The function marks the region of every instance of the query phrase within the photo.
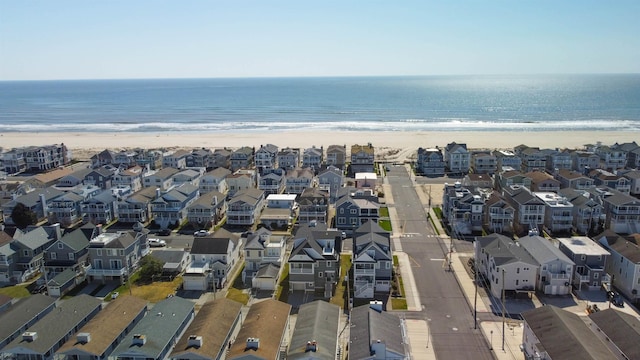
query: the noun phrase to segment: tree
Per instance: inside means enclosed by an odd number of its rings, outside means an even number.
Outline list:
[[[140,261],[140,281],[145,282],[151,282],[154,276],[160,275],[162,274],[164,262],[150,255],[143,257]]]
[[[17,203],[13,210],[12,209],[11,217],[14,223],[19,229],[23,229],[30,225],[35,225],[37,222],[37,215],[31,210],[22,203]]]

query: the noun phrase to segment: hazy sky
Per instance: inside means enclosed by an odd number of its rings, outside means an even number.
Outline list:
[[[124,1],[0,0],[0,80],[49,79],[306,76],[489,74],[584,73],[640,73],[640,1],[528,1],[524,0],[430,1],[348,1],[263,0],[253,1],[128,0]]]

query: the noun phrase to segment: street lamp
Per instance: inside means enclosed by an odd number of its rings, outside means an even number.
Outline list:
[[[430,336],[430,324],[431,320],[429,317],[427,320],[427,332],[428,330],[427,337],[427,343],[426,348],[429,348]]]
[[[492,341],[493,330],[491,330],[490,333],[490,350],[493,350]]]

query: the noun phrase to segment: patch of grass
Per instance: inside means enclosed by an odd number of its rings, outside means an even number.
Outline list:
[[[231,287],[230,289],[229,287],[227,294],[227,298],[241,303],[245,305],[249,302],[249,294],[244,291],[243,290]]]
[[[433,218],[430,216],[429,215],[429,220],[431,223],[432,227],[438,236],[439,235],[440,235],[439,229],[438,228],[435,223]]]
[[[392,230],[392,226],[390,220],[379,220],[378,223],[383,230],[391,232]]]
[[[393,310],[407,310],[407,303],[406,299],[402,298],[392,298],[391,301],[391,305]]]
[[[9,296],[13,298],[21,298],[30,296],[30,292],[29,291],[25,285],[14,285],[16,286],[12,286],[1,288],[0,289],[0,294],[3,294]]]
[[[277,287],[275,295],[275,299],[286,303],[288,302],[289,286],[289,263],[285,264],[281,274],[280,281]]]
[[[398,267],[399,265],[399,261],[397,255],[393,255],[393,265],[394,267]]]
[[[340,264],[340,280],[339,280],[335,290],[334,296],[330,299],[330,303],[337,305],[343,308],[347,308],[348,296],[346,292],[346,283],[344,282],[344,278],[349,272],[352,265],[351,262],[351,255],[341,255]]]
[[[389,211],[388,207],[382,207],[379,209],[380,215],[380,217],[389,217]]]
[[[399,289],[401,296],[405,297],[405,293],[403,281],[403,277],[399,275],[398,277],[397,275],[399,285]]]
[[[440,221],[441,218],[442,220],[443,214],[442,209],[439,207],[433,207],[433,210],[436,215]]]
[[[169,282],[152,282],[152,283],[140,286],[133,286],[131,289],[131,293],[132,295],[146,300],[152,303],[155,303],[160,301],[166,299],[169,294],[173,294],[179,288],[182,283],[182,277],[176,277],[173,281]],[[110,296],[107,298],[110,299]]]

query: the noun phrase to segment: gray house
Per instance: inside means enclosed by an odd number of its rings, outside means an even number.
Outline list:
[[[588,290],[598,290],[602,288],[602,284],[609,281],[609,276],[605,271],[605,267],[609,257],[610,253],[588,237],[584,236],[575,236],[570,238],[558,238],[559,245],[559,249],[575,263],[575,270],[573,274],[572,285],[581,291],[585,286]]]
[[[162,360],[167,357],[180,336],[191,322],[195,315],[195,304],[189,300],[188,300],[176,296],[163,300],[154,305],[152,313],[142,319],[129,333],[129,337],[124,339],[116,348],[109,357],[111,359],[117,359],[122,360],[140,358],[151,360]]]
[[[48,217],[49,207],[53,200],[63,195],[63,191],[51,187],[46,188],[30,192],[6,203],[7,204],[2,205],[2,211],[4,219],[4,223],[7,225],[15,225],[11,216],[11,214],[15,206],[19,203],[23,204],[27,208],[35,213],[38,220],[42,220]]]
[[[0,350],[12,341],[18,337],[26,330],[32,326],[55,308],[55,298],[40,294],[36,294],[22,299],[13,305],[6,311],[0,314],[0,341]]]
[[[8,267],[7,272],[12,277],[19,282],[23,282],[32,277],[39,271],[44,264],[44,254],[47,248],[54,242],[60,238],[59,224],[54,227],[53,231],[49,232],[43,227],[38,227],[33,229],[27,228],[29,231],[23,234],[19,233],[14,234],[14,239],[9,245],[10,249],[15,251],[15,262]]]
[[[91,267],[87,272],[90,281],[119,281],[122,285],[136,268],[141,257],[142,248],[137,234],[130,232],[120,232],[116,233],[102,233],[90,240],[89,249],[89,254],[91,261]]]
[[[640,328],[640,322],[636,316],[620,311],[612,309],[607,309],[602,311],[596,312],[589,314],[590,324],[592,330],[609,348],[613,353],[617,355],[617,359],[623,360],[630,359],[640,359]]]
[[[83,221],[95,224],[107,224],[118,218],[117,197],[113,194],[111,190],[105,190],[100,193],[92,197],[81,202],[81,212],[83,216]]]
[[[296,323],[287,353],[287,359],[296,360],[334,360],[338,351],[338,333],[340,321],[341,309],[340,307],[321,300],[317,300],[310,303],[304,304],[300,306]]]
[[[330,166],[322,172],[317,176],[319,188],[328,190],[331,203],[334,203],[338,198],[339,191],[344,184],[344,174],[342,170],[334,166]]]
[[[390,240],[390,233],[384,230],[376,222],[367,222],[357,229],[353,235],[353,254],[352,258],[353,268],[353,286],[355,298],[373,298],[375,293],[379,292],[388,293],[390,291],[392,276],[392,267],[393,261]]]
[[[368,221],[377,222],[379,218],[379,211],[380,205],[376,202],[363,198],[355,198],[349,194],[336,201],[335,208],[336,208],[335,227],[341,230],[352,231]]]
[[[388,313],[379,309],[374,309],[367,305],[363,305],[354,308],[351,313],[350,322],[350,333],[348,358],[351,360],[365,360],[388,359],[400,360],[409,359],[409,354],[406,353],[405,344],[403,338],[401,320],[397,315]]]
[[[102,301],[86,294],[82,294],[64,301],[57,306],[56,310],[49,313],[20,336],[14,340],[1,350],[3,354],[19,360],[53,360],[55,351],[59,349],[62,344],[69,339],[101,310]]]
[[[324,292],[325,297],[331,297],[336,283],[339,279],[340,269],[341,232],[333,230],[327,230],[325,225],[319,223],[317,227],[301,226],[294,238],[293,246],[288,260],[289,266],[289,283],[291,291],[299,291],[312,292],[316,290]]]
[[[571,282],[574,269],[575,263],[549,241],[545,238],[532,234],[518,239],[518,243],[533,257],[540,266],[537,276],[536,283],[536,290],[542,291],[544,294],[553,295],[565,295],[571,293]]]

